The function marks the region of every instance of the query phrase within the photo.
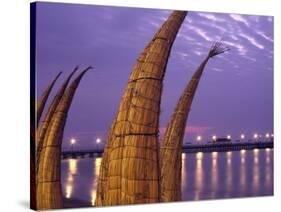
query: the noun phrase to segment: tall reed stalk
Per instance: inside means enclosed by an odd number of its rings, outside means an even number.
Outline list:
[[[185,132],[186,124],[191,107],[193,99],[203,72],[208,61],[215,56],[223,53],[229,50],[228,48],[224,46],[221,42],[215,42],[212,46],[208,54],[195,72],[191,79],[184,90],[178,102],[165,132],[164,137],[163,143],[161,147],[160,153],[161,169],[161,176],[160,180],[161,184],[161,201],[166,202],[177,201],[181,201],[181,180],[182,158],[181,160],[183,140]]]
[[[127,87],[124,93],[116,116],[114,120],[108,136],[101,166],[97,192],[96,205],[113,205],[159,202],[159,168],[158,135],[160,106],[164,75],[172,46],[178,31],[187,13],[184,11],[174,11],[164,23],[140,56],[137,60],[131,73]]]
[[[43,111],[47,100],[52,89],[55,83],[59,77],[62,73],[63,72],[59,72],[57,76],[55,78],[50,84],[47,88],[42,94],[37,102],[36,107],[37,124],[38,125]]]
[[[37,175],[37,209],[54,209],[63,208],[63,202],[61,186],[61,147],[63,136],[64,128],[66,123],[67,117],[68,112],[72,102],[75,92],[81,80],[84,75],[91,67],[89,67],[81,72],[75,80],[71,84],[66,90],[55,111],[52,118],[47,130],[46,135],[44,139],[39,161],[37,165],[39,167]]]
[[[59,103],[66,89],[68,84],[74,73],[78,70],[78,66],[76,66],[72,72],[70,74],[61,87],[58,91],[52,102],[47,111],[43,120],[39,126],[36,135],[36,153],[37,163],[39,162],[40,154],[42,149],[44,138],[46,134],[47,130],[52,118]],[[38,171],[38,167],[40,166],[37,166],[37,168],[36,172]]]

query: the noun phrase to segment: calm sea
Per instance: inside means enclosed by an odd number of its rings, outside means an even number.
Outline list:
[[[215,199],[227,198],[261,196],[273,195],[273,149],[256,149],[254,150],[245,150],[229,152],[222,152],[202,153],[190,154],[182,153],[182,160],[183,164],[182,173],[182,197],[184,201]],[[62,160],[62,186],[66,207],[74,207],[93,206],[95,201],[97,180],[99,173],[99,168],[101,161],[101,157],[96,158],[72,159]]]

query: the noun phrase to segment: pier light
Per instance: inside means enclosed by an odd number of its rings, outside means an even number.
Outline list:
[[[256,133],[253,135],[254,139],[258,139],[258,134]]]
[[[70,141],[70,142],[72,145],[76,143],[76,139],[72,138]]]
[[[217,137],[216,135],[213,135],[212,138],[213,141],[216,141]]]
[[[272,133],[271,135],[272,139],[274,136]]]
[[[241,139],[245,139],[245,135],[243,134],[241,134],[240,137]]]
[[[97,144],[101,143],[101,138],[97,138],[96,141]]]
[[[71,138],[70,141],[71,146],[71,150],[73,153],[73,149],[75,142],[76,144],[76,139],[75,138]]]
[[[202,139],[202,136],[198,135],[200,136],[197,136],[196,140],[199,141],[203,140]]]
[[[227,139],[231,139],[231,135],[227,135]]]
[[[265,137],[268,138],[270,138],[270,134],[268,133],[266,133]]]

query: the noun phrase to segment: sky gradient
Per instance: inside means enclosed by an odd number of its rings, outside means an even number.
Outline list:
[[[273,17],[247,15],[196,12],[190,11],[186,17],[173,46],[167,67],[161,105],[160,130],[163,134],[177,101],[194,72],[206,55],[213,41],[219,40],[223,37],[224,43],[232,49],[224,54],[211,59],[208,63],[202,77],[193,102],[187,125],[185,141],[193,141],[196,135],[202,135],[204,140],[210,140],[211,135],[224,136],[230,133],[235,140],[241,133],[245,133],[247,138],[252,137],[253,133],[264,133],[273,131]],[[76,148],[94,148],[96,137],[101,137],[104,142],[113,118],[117,111],[123,93],[127,85],[129,75],[138,56],[171,12],[170,10],[145,9],[120,7],[106,7],[90,5],[47,3],[37,3],[37,56],[36,60],[37,72],[37,96],[41,95],[43,91],[59,71],[64,71],[53,90],[48,102],[50,102],[62,82],[76,65],[80,65],[81,69],[91,64],[95,69],[86,74],[78,88],[68,115],[63,144],[65,149],[69,148],[69,140],[73,137],[78,140]]]

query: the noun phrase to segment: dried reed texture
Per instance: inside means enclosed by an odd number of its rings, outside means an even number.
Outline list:
[[[112,145],[113,140],[114,142],[114,131],[116,122],[116,118],[115,118],[112,123],[110,130],[108,134],[107,140],[104,149],[104,151],[100,168],[99,177],[98,179],[97,192],[95,203],[96,206],[98,206],[109,205],[105,203],[105,194],[107,187],[108,171],[108,167],[109,155]],[[150,46],[153,41],[153,38],[147,46],[146,46],[144,50],[140,55],[138,59],[139,60],[143,60],[147,54],[147,50]]]
[[[47,88],[42,94],[38,101],[37,100],[36,109],[37,123],[37,127],[38,126],[41,116],[45,106],[46,102],[53,87],[55,83],[61,74],[63,72],[59,72],[57,76],[55,78]]]
[[[111,147],[113,131],[116,121],[116,119],[114,119],[111,126],[110,131],[107,138],[107,141],[104,147],[104,150],[100,167],[98,180],[97,189],[96,193],[97,193],[95,201],[95,205],[97,206],[101,206],[105,205],[104,200],[105,202],[105,197],[104,199],[106,189],[108,172],[108,160],[109,154]]]
[[[172,45],[176,37],[178,31],[187,13],[184,11],[174,11],[162,26],[137,60],[129,79],[128,85],[123,95],[116,118],[113,122],[107,141],[102,164],[100,171],[101,175],[98,184],[96,205],[114,205],[159,202],[159,171],[158,148],[158,137],[159,117],[163,78],[164,78],[167,63]]]
[[[161,176],[160,180],[161,184],[161,201],[165,202],[176,201],[181,201],[181,174],[182,158],[181,160],[183,139],[187,120],[194,96],[202,74],[205,67],[209,59],[217,55],[229,50],[229,49],[223,46],[220,42],[216,42],[211,48],[208,55],[200,65],[192,77],[179,100],[166,130],[160,152],[160,156]]]
[[[35,160],[35,155],[31,152],[34,151],[35,153],[35,149],[34,140],[36,139],[31,138],[31,145],[30,152],[31,150],[30,159],[30,205],[31,209],[37,210],[36,209],[36,177]],[[31,128],[30,131],[33,131]],[[33,141],[33,145],[32,143]],[[31,136],[32,138],[32,135]]]
[[[31,109],[30,118],[30,208],[34,210],[36,210],[36,178],[35,159],[35,124],[35,101],[34,96],[36,95],[31,95],[30,98],[30,105]]]
[[[81,72],[75,80],[71,84],[67,89],[55,111],[55,112],[52,118],[45,137],[38,164],[39,168],[37,176],[37,209],[54,209],[63,207],[62,193],[61,186],[61,172],[60,168],[61,160],[61,147],[64,129],[67,118],[67,114],[69,110],[71,104],[76,90],[81,80],[84,75],[91,67],[89,67]]]
[[[65,91],[70,80],[74,73],[78,70],[78,66],[76,66],[72,72],[70,74],[61,87],[58,91],[51,104],[48,109],[44,118],[39,127],[37,131],[36,138],[36,152],[37,164],[40,157],[40,153],[43,145],[43,141],[49,125],[55,111]],[[38,167],[40,166],[37,166],[36,172],[38,171]]]

